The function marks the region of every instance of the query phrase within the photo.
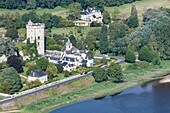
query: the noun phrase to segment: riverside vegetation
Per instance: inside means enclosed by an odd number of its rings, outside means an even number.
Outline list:
[[[107,95],[113,95],[122,91],[130,87],[150,81],[161,77],[169,74],[170,73],[169,66],[170,62],[164,61],[162,61],[162,64],[158,67],[153,65],[146,62],[139,62],[134,64],[130,64],[126,63],[122,65],[121,66],[123,70],[124,78],[124,82],[120,83],[114,83],[110,81],[103,82],[99,83],[94,82],[94,80],[93,80],[87,84],[84,84],[92,78],[85,78],[79,81],[74,82],[60,87],[70,87],[70,89],[75,89],[70,92],[71,91],[65,91],[65,93],[60,93],[56,92],[57,87],[44,92],[52,92],[53,90],[54,95],[49,98],[44,99],[37,102],[32,103],[32,104],[21,107],[21,110],[26,113],[31,113],[29,112],[36,113],[45,113],[51,110],[61,106],[76,102],[82,100],[80,101],[85,100],[87,99],[101,97]],[[17,106],[17,102],[21,99],[19,99],[15,102]],[[79,84],[83,84],[85,85],[80,86]],[[34,100],[33,97],[32,95],[32,100]]]

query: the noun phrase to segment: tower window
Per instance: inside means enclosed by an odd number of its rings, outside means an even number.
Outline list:
[[[40,36],[38,36],[38,41],[40,38]]]
[[[39,43],[38,41],[38,45],[39,47]]]

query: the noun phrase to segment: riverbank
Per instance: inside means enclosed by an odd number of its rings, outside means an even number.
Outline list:
[[[152,70],[147,71],[149,70],[144,71],[138,70],[137,72],[139,71],[138,75],[135,70],[135,72],[127,73],[125,73],[126,77],[125,79],[126,81],[122,83],[116,84],[117,83],[107,82],[97,83],[93,83],[88,86],[86,86],[74,91],[60,95],[59,95],[42,100],[39,101],[26,106],[21,109],[25,112],[23,113],[46,113],[52,110],[60,107],[63,106],[77,102],[93,98],[97,98],[108,95],[114,95],[121,92],[126,89],[134,86],[143,84],[143,83],[157,79],[161,78],[160,77],[168,75],[170,72],[170,70],[166,69],[150,69]],[[138,76],[135,76],[136,75]]]
[[[126,64],[121,65],[123,70],[124,78],[125,82],[116,84],[117,83],[110,82],[106,82],[98,83],[94,82],[94,80],[92,76],[76,81],[73,82],[59,87],[53,88],[37,94],[22,98],[16,100],[12,102],[10,102],[14,105],[13,109],[17,109],[19,108],[25,113],[46,113],[54,109],[70,104],[81,101],[93,98],[97,98],[108,95],[114,95],[121,92],[126,89],[134,86],[142,84],[146,82],[160,78],[160,77],[168,75],[170,73],[169,66],[170,62],[164,62],[163,66],[160,68],[150,66],[148,67],[145,63],[145,68],[134,68],[133,64]],[[139,64],[142,65],[144,64]]]

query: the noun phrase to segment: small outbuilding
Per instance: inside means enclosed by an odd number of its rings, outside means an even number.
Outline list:
[[[34,81],[37,79],[42,83],[43,83],[48,80],[48,76],[44,71],[40,69],[37,69],[35,70],[28,75],[28,80],[29,82]]]

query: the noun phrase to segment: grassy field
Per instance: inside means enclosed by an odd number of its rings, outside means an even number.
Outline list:
[[[87,99],[101,97],[107,95],[113,95],[122,91],[130,87],[144,83],[154,79],[156,79],[162,76],[164,76],[170,73],[170,61],[164,61],[160,64],[162,65],[158,67],[153,66],[148,63],[143,65],[146,67],[144,69],[140,68],[135,69],[133,64],[130,64],[126,63],[121,65],[123,69],[124,78],[125,82],[117,84],[109,81],[110,82],[95,83],[93,77],[89,77],[73,82],[69,84],[54,88],[50,89],[49,89],[38,94],[32,95],[28,97],[21,98],[14,101],[16,108],[20,107],[23,113],[45,113],[53,109],[69,104],[79,101],[85,100]],[[139,67],[142,63],[138,63]]]
[[[81,37],[85,38],[88,32],[94,29],[99,29],[102,27],[70,27],[66,28],[54,28],[51,30],[51,34],[58,34],[62,35],[66,37],[72,34],[75,36],[77,37],[75,38],[80,38]],[[81,33],[76,32],[81,28],[82,28],[81,31]]]
[[[54,15],[60,16],[66,18],[64,17],[68,16],[68,12],[67,14],[68,10],[68,9],[60,7],[60,6],[57,7],[53,9],[42,8],[44,9],[40,8],[38,8],[35,10],[37,14],[41,15],[42,14],[45,12],[46,13],[52,13]],[[14,14],[17,12],[18,12],[22,15],[26,13],[28,13],[32,10],[21,9],[23,10],[16,9],[14,10],[4,9],[0,8],[0,15],[5,13],[9,13]]]
[[[131,9],[131,5],[134,4],[136,6],[138,13],[139,20],[142,21],[142,15],[147,9],[154,8],[158,8],[163,7],[170,8],[170,0],[141,0],[143,1],[138,1],[131,4],[127,4],[117,7],[105,7],[105,10],[109,11],[110,14],[112,14],[114,10],[119,10],[121,15],[126,16],[124,17],[128,17],[130,15]]]

